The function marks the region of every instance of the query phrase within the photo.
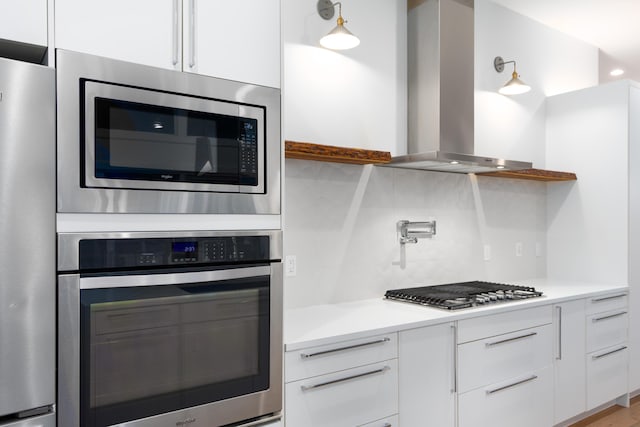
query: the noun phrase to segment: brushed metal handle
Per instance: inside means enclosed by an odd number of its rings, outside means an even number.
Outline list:
[[[302,385],[300,387],[302,391],[306,391],[340,383],[373,375],[384,372],[390,369],[389,365],[382,368],[367,372],[333,380],[308,386]]]
[[[452,335],[453,347],[453,351],[452,378],[452,382],[451,393],[457,393],[457,327],[454,323],[451,327],[453,331]]]
[[[373,341],[343,347],[312,353],[301,353],[300,356],[302,358],[309,358],[327,354],[344,351],[352,349],[384,343],[390,341],[390,338],[386,337],[381,339]]]
[[[175,67],[178,63],[178,48],[180,35],[179,32],[179,10],[178,8],[179,4],[179,0],[173,0],[173,29],[174,33],[173,35],[172,58],[172,63]]]
[[[522,339],[530,337],[537,335],[537,332],[533,332],[531,333],[515,337],[497,341],[485,343],[486,347],[489,347],[504,343]]]
[[[509,388],[532,381],[538,378],[537,374],[532,376],[526,379],[521,380],[508,385],[497,388],[496,389],[486,390],[486,394],[491,394],[508,389]]]
[[[592,319],[593,323],[621,316],[628,313],[626,312],[628,311],[624,311],[610,315],[600,317]]]
[[[598,355],[596,355],[592,356],[592,360],[596,360],[601,358],[607,356],[617,353],[626,349],[627,349],[627,346],[621,346],[623,347]]]
[[[190,54],[189,67],[192,68],[195,66],[195,53],[196,43],[195,39],[196,35],[195,26],[195,0],[189,0],[190,14]]]
[[[388,423],[386,423],[382,426],[385,427],[392,427],[392,424]]]
[[[621,294],[617,294],[617,295],[602,297],[598,298],[594,298],[590,301],[595,302],[600,302],[608,300],[615,299],[627,296],[626,292]]]
[[[556,358],[556,360],[562,360],[562,309],[561,305],[556,307],[558,314],[558,354]]]

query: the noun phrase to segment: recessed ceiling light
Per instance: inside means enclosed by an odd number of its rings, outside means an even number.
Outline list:
[[[624,70],[618,68],[613,70],[610,73],[610,75],[616,77],[616,76],[620,76],[624,74]]]
[[[459,162],[454,160],[455,161],[450,161],[450,164],[455,165],[459,164]]]
[[[501,165],[496,166],[497,169],[505,169],[505,166]]]

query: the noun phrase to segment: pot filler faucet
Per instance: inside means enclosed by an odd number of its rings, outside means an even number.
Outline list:
[[[399,240],[401,244],[412,243],[417,243],[419,238],[430,238],[436,234],[436,220],[419,222],[413,222],[406,220],[400,220],[397,224],[397,228],[400,234]]]

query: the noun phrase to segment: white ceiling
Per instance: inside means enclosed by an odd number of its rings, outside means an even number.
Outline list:
[[[601,82],[624,78],[640,81],[640,0],[493,0],[494,2],[546,25],[596,46],[601,50],[600,61],[600,78]],[[620,77],[610,77],[609,72],[615,68],[622,68],[626,73]]]

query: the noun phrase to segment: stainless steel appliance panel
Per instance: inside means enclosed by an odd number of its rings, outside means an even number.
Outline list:
[[[51,68],[0,58],[0,240],[0,400],[0,417],[43,406],[52,405],[55,400],[55,141],[55,73]]]
[[[77,260],[73,261],[73,253],[77,259],[80,244],[85,239],[114,239],[214,237],[248,235],[270,236],[269,253],[272,259],[280,259],[282,252],[281,232],[276,230],[238,232],[234,231],[206,232],[122,233],[60,234],[58,241],[60,252],[59,270],[67,269],[70,273],[58,275],[58,352],[58,425],[69,427],[80,427],[81,391],[81,306],[82,292],[107,289],[111,290],[168,286],[207,282],[212,283],[244,278],[269,276],[269,348],[268,389],[147,417],[119,423],[123,427],[156,427],[162,425],[188,425],[194,427],[210,427],[263,417],[255,426],[278,418],[282,407],[282,292],[283,272],[282,263],[278,261],[260,265],[241,266],[208,270],[202,267],[192,270],[185,268],[171,272],[151,271],[147,274],[126,274],[104,275],[93,273],[85,275],[76,271],[80,268]],[[235,336],[244,336],[254,327],[252,319],[252,289],[248,291],[206,294],[201,297],[191,296],[181,302],[190,306],[182,315],[186,321],[216,328],[228,319],[244,317],[245,321],[231,325],[239,331]],[[91,332],[100,335],[119,335],[131,333],[131,327],[146,329],[152,324],[157,328],[171,327],[172,315],[164,313],[160,323],[153,319],[153,311],[164,303],[169,311],[175,306],[173,297],[163,297],[155,300],[126,301],[124,309],[129,320],[108,319],[109,313],[117,304],[106,304],[104,314],[99,306],[95,313],[95,325]],[[211,358],[206,354],[222,350],[200,343],[198,352],[192,354],[208,360],[202,367],[207,367]],[[231,368],[246,369],[247,364],[227,360]],[[227,327],[220,331],[219,338],[229,343]],[[193,381],[203,381],[202,370],[196,376],[187,378]],[[155,348],[167,348],[166,343],[155,340]],[[154,381],[152,377],[142,375],[142,382]],[[195,324],[194,339],[202,332]],[[110,395],[106,392],[103,397],[110,399],[117,395],[115,391]],[[237,345],[240,350],[244,357],[243,343],[239,341]],[[211,340],[210,330],[202,340]],[[242,307],[241,311],[237,303],[239,297]],[[113,384],[108,377],[105,385]],[[136,313],[130,313],[129,304]],[[118,391],[119,399],[123,395]],[[196,360],[194,366],[201,362]]]
[[[48,414],[44,415],[13,422],[9,422],[8,424],[2,424],[2,427],[56,427],[56,418],[55,414]]]
[[[57,138],[58,180],[57,211],[65,213],[198,213],[221,214],[281,214],[281,176],[280,91],[276,89],[209,77],[151,67],[62,50],[58,50],[56,55],[57,79]],[[97,188],[85,187],[81,184],[87,155],[81,146],[86,113],[81,107],[84,97],[82,81],[102,82],[123,87],[128,87],[188,97],[234,102],[241,104],[239,115],[253,115],[241,105],[265,107],[264,139],[266,143],[261,166],[264,184],[257,193],[241,185],[238,193],[206,191],[194,184],[166,189],[159,182],[158,189],[132,188]]]

